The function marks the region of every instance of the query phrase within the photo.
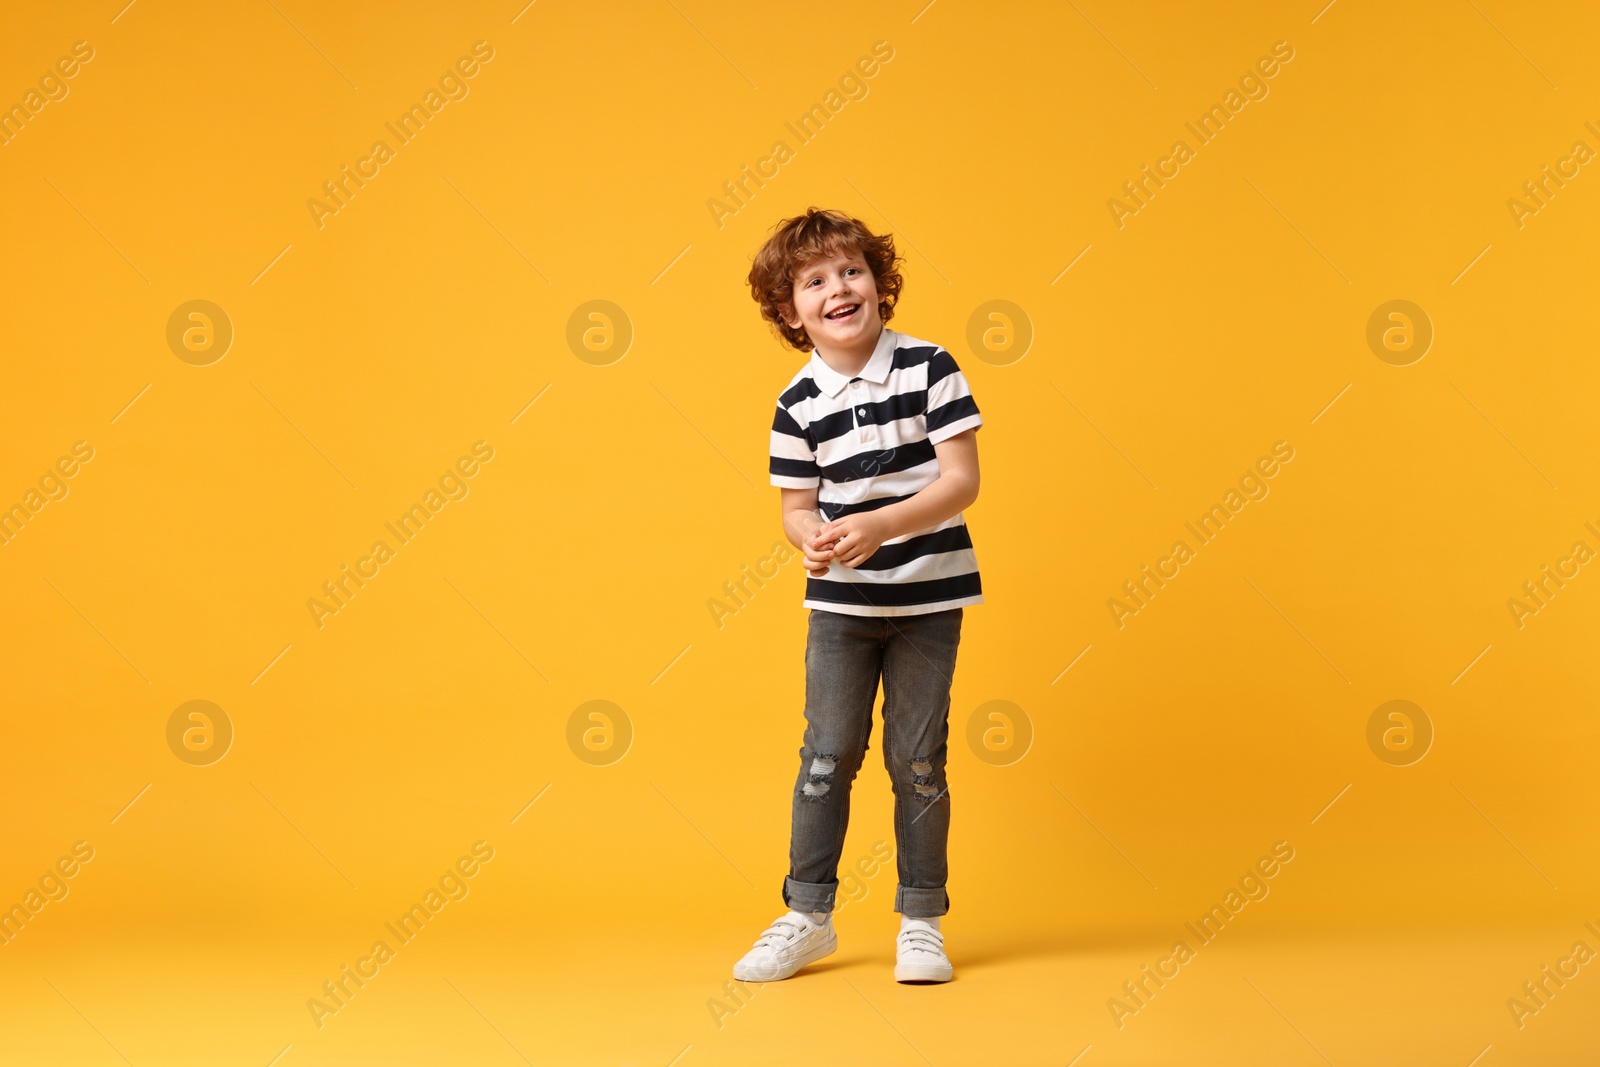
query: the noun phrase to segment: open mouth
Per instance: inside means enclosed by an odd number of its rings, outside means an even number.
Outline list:
[[[861,304],[850,304],[824,316],[831,321],[837,322],[846,321],[852,318],[859,310]]]

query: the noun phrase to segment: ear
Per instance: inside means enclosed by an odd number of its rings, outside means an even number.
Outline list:
[[[777,311],[782,321],[792,329],[800,329],[801,323],[798,317],[794,315],[792,307],[786,304],[781,304],[777,306]]]

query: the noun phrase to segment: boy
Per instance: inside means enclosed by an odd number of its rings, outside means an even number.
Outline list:
[[[748,278],[762,313],[791,347],[813,355],[779,395],[770,437],[770,481],[781,488],[785,534],[802,551],[807,572],[806,725],[792,804],[791,866],[781,893],[790,910],[771,925],[733,970],[736,979],[754,981],[780,980],[836,950],[833,910],[853,782],[868,748],[875,698],[882,675],[885,762],[893,785],[899,883],[894,906],[902,915],[894,977],[901,982],[944,982],[953,977],[939,925],[950,904],[946,890],[950,798],[945,776],[950,691],[965,606],[983,602],[977,563],[962,511],[978,497],[979,477],[975,437],[982,420],[965,378],[946,349],[887,328],[902,286],[892,235],[875,236],[855,218],[815,208],[780,223],[756,256]]]

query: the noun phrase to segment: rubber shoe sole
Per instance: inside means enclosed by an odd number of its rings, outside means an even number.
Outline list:
[[[787,979],[804,967],[833,953],[837,947],[837,934],[829,922],[825,937],[819,937],[797,955],[786,959],[749,961],[742,959],[732,968],[735,979],[742,981],[764,982]]]
[[[896,964],[894,975],[896,982],[947,982],[953,979],[953,967],[949,962],[927,961],[916,961]]]

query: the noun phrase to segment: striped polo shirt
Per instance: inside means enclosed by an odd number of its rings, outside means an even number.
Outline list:
[[[870,359],[856,377],[847,377],[828,366],[816,351],[779,395],[770,436],[770,481],[777,487],[818,489],[819,507],[825,522],[904,501],[934,481],[940,472],[933,444],[983,424],[965,376],[945,348],[884,327]],[[807,573],[804,607],[860,616],[912,615],[983,603],[978,564],[962,512],[941,523],[891,539],[854,569],[835,561],[820,577]]]

